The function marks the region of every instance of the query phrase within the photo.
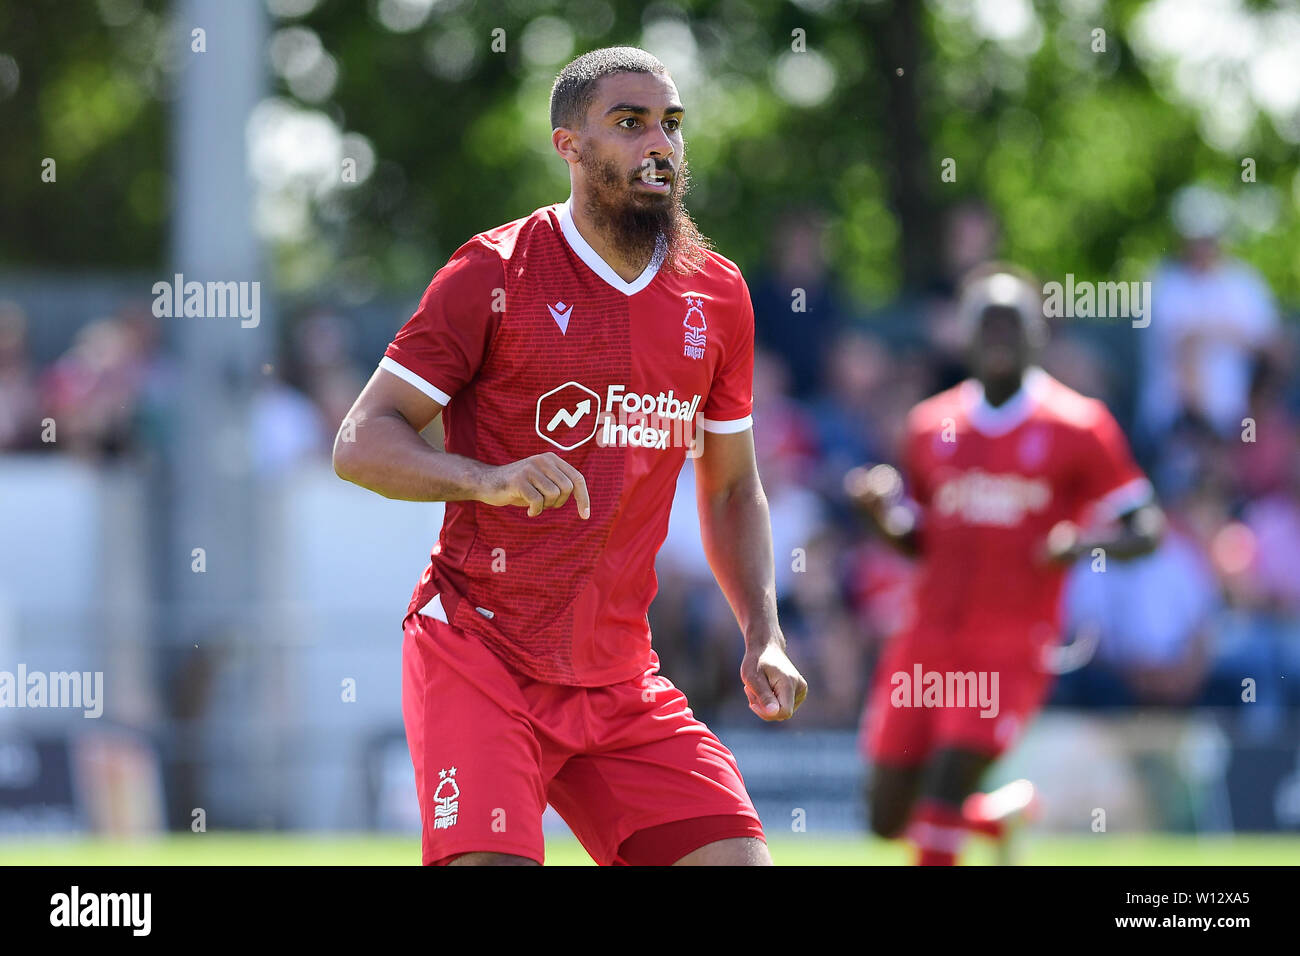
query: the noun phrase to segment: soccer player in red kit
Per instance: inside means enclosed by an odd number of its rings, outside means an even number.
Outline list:
[[[755,462],[751,425],[754,316],[748,290],[737,265],[712,251],[684,208],[683,108],[665,66],[645,51],[620,46],[587,53],[561,71],[551,94],[552,145],[570,167],[570,199],[472,237],[434,277],[415,313],[393,340],[336,438],[334,461],[338,475],[390,498],[447,502],[443,528],[404,617],[403,714],[422,812],[424,864],[522,864],[543,862],[542,811],[551,803],[599,864],[771,864],[760,823],[731,752],[693,715],[683,694],[659,673],[646,613],[657,588],[653,562],[666,534],[678,474],[688,454],[694,456],[702,536],[708,559],[746,640],[740,675],[752,710],[764,720],[785,720],[801,705],[807,685],[788,658],[777,618],[769,514]],[[442,413],[446,452],[433,449],[419,433]]]
[[[1033,364],[1047,333],[1038,286],[1012,267],[987,266],[964,286],[959,312],[969,335],[972,378],[917,405],[908,415],[901,474],[887,464],[855,469],[846,476],[846,489],[886,540],[920,560],[911,622],[886,645],[863,720],[862,747],[873,768],[869,798],[871,830],[887,839],[907,835],[923,864],[953,864],[964,836],[971,832],[1000,837],[1009,818],[1032,802],[1032,785],[1023,780],[986,795],[975,791],[986,770],[1014,741],[1041,706],[1051,684],[1050,652],[1061,630],[1060,599],[1066,569],[1080,555],[1120,560],[1147,553],[1157,545],[1163,520],[1149,483],[1135,464],[1120,429],[1103,403],[1076,393]]]

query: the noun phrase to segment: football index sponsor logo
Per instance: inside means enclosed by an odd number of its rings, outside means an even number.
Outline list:
[[[610,385],[603,400],[596,392],[572,380],[545,393],[538,400],[535,418],[536,434],[561,450],[573,450],[595,437],[600,447],[638,447],[650,449],[686,448],[690,456],[697,457],[701,450],[695,422],[702,396],[678,397],[672,389],[652,394],[630,391],[625,384]]]
[[[597,393],[574,381],[569,381],[542,394],[538,399],[535,420],[536,433],[546,441],[563,450],[571,450],[585,443],[595,434],[601,399]]]
[[[606,411],[597,440],[601,446],[631,446],[665,450],[670,447],[687,447],[691,442],[693,421],[702,396],[696,394],[689,400],[675,397],[673,390],[651,394],[628,391],[624,385],[610,385],[606,399]]]

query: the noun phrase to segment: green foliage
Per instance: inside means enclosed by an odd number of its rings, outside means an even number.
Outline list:
[[[106,26],[95,0],[67,0],[61,3],[9,3],[0,5],[0,55],[11,56],[19,67],[18,88],[7,98],[0,98],[0,122],[6,147],[0,151],[0,264],[63,268],[133,268],[159,264],[164,254],[169,181],[165,102],[159,97],[166,87],[163,57],[164,0],[146,0],[130,25]],[[54,159],[55,182],[42,181],[43,160]]]
[[[649,5],[629,0],[441,2],[413,29],[393,30],[381,23],[379,0],[324,0],[300,18],[270,21],[271,30],[304,26],[338,65],[338,80],[323,102],[301,101],[285,78],[272,74],[270,93],[366,139],[377,157],[373,172],[352,188],[314,191],[307,232],[271,243],[282,289],[354,296],[417,289],[467,237],[568,195],[568,170],[550,146],[547,104],[553,75],[574,55],[600,45],[644,44],[674,67],[674,54],[695,50],[677,77],[689,114],[685,129],[695,186],[691,210],[721,251],[749,269],[761,269],[772,224],[793,205],[812,204],[829,212],[831,260],[863,304],[878,304],[900,292],[905,278],[932,272],[944,209],[962,198],[984,197],[1004,220],[1004,254],[1047,276],[1137,279],[1173,247],[1167,209],[1175,189],[1194,180],[1215,184],[1236,197],[1254,189],[1277,219],[1268,231],[1242,232],[1234,249],[1261,269],[1284,299],[1300,300],[1300,228],[1296,215],[1297,152],[1264,118],[1253,124],[1241,156],[1208,145],[1195,108],[1174,101],[1168,76],[1136,57],[1128,38],[1145,0],[1113,0],[1091,19],[1071,12],[1087,5],[1036,2],[1037,44],[986,38],[973,24],[970,4],[813,3],[719,0]],[[66,268],[160,268],[166,261],[170,155],[166,137],[179,32],[168,28],[164,0],[144,0],[142,12],[117,25],[111,12],[131,4],[67,0],[52,23],[46,4],[0,6],[0,51],[19,62],[22,78],[16,94],[0,103],[8,148],[0,153],[4,230],[0,232],[0,262]],[[789,89],[825,72],[833,78],[827,96],[804,101]],[[41,159],[58,160],[58,185],[40,182]],[[1258,183],[1241,183],[1243,154],[1256,160]],[[956,182],[939,179],[945,157],[956,162]],[[1106,29],[1106,52],[1092,50],[1095,28]],[[917,148],[896,140],[900,115]],[[792,52],[793,32],[802,30],[808,53]],[[495,30],[504,31],[505,51],[492,50]]]

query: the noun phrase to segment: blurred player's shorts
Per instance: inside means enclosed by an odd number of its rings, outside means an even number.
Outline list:
[[[966,653],[943,654],[931,648],[920,649],[910,635],[901,635],[893,641],[878,667],[863,715],[858,748],[866,761],[913,767],[944,749],[960,749],[997,757],[1012,746],[1044,704],[1054,677],[1042,669],[1040,655],[1027,655],[1024,661],[1005,662]]]

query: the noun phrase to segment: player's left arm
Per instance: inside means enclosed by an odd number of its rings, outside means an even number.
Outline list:
[[[694,462],[702,543],[711,568],[734,613],[746,643],[741,675],[751,711],[766,721],[786,720],[802,705],[808,685],[786,654],[786,642],[778,622],[773,553],[768,503],[759,478],[751,427],[734,433],[709,433],[702,443],[702,453]]]
[[[1152,552],[1158,547],[1163,534],[1165,519],[1163,511],[1153,499],[1118,515],[1112,527],[1095,532],[1085,532],[1072,522],[1061,522],[1054,526],[1048,537],[1047,548],[1049,560],[1068,563],[1092,554],[1099,548],[1107,557],[1123,560],[1139,557]]]
[[[1046,544],[1047,557],[1051,560],[1069,563],[1100,550],[1109,558],[1125,560],[1151,553],[1159,546],[1165,527],[1165,517],[1156,500],[1152,486],[1133,460],[1128,444],[1118,424],[1099,402],[1097,418],[1092,427],[1083,432],[1079,456],[1083,498],[1092,504],[1096,526],[1086,531],[1070,521],[1059,522],[1050,532]]]

